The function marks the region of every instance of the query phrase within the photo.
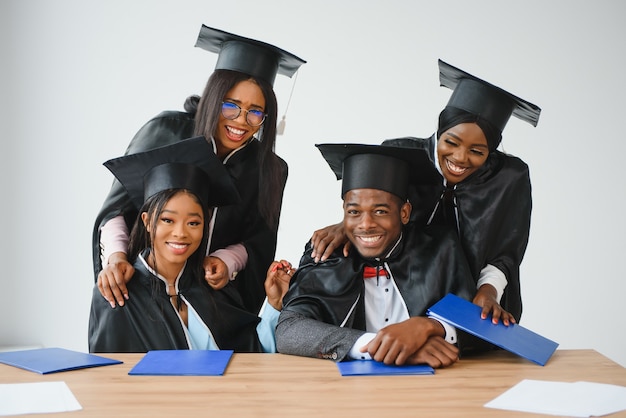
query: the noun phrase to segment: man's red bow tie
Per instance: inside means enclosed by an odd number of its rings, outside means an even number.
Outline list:
[[[377,277],[377,269],[376,267],[372,267],[366,266],[364,269],[363,277],[364,279],[375,278]],[[387,275],[387,271],[383,268],[379,268],[378,271],[378,277],[386,277]]]

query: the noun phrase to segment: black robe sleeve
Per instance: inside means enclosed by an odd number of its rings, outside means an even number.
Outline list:
[[[352,328],[358,328],[364,330],[364,321],[354,322],[355,316],[351,314],[360,298],[364,288],[362,280],[362,271],[365,264],[358,256],[343,257],[338,248],[325,262],[316,264],[311,256],[312,250],[310,241],[306,246],[298,268],[293,278],[289,289],[283,300],[283,310],[295,311],[307,317],[338,326],[342,324]]]
[[[242,200],[239,204],[218,208],[216,218],[213,235],[210,242],[210,252],[220,249],[232,244],[242,243],[245,247],[248,255],[248,260],[245,268],[237,273],[235,280],[231,282],[238,291],[242,298],[244,306],[252,313],[258,312],[266,296],[264,286],[267,270],[274,259],[277,242],[278,224],[271,228],[261,214],[258,206],[259,196],[259,169],[258,156],[260,143],[256,140],[252,140],[248,145],[238,151],[225,161],[225,165],[231,176],[238,190]],[[281,170],[278,186],[280,193],[281,204],[288,173],[287,164],[277,156],[272,157],[278,159]]]
[[[436,225],[423,227],[415,224],[410,224],[405,230],[404,249],[400,255],[390,257],[388,264],[409,311],[409,316],[422,316],[426,314],[427,309],[450,292],[466,300],[471,301],[475,294],[475,285],[457,236],[450,227]]]
[[[522,307],[519,273],[521,263],[527,247],[529,236],[532,205],[531,188],[528,166],[521,160],[515,157],[496,152],[485,166],[485,170],[469,182],[457,188],[456,193],[462,242],[474,277],[478,277],[482,269],[488,264],[493,265],[504,273],[508,281],[500,304],[519,321],[521,317]]]
[[[283,307],[276,330],[277,350],[281,353],[341,361],[345,358],[356,341],[365,331],[365,317],[363,297],[362,271],[363,263],[351,257],[344,258],[340,251],[336,251],[323,263],[315,264],[311,256],[312,246],[308,242],[289,290],[283,299]]]

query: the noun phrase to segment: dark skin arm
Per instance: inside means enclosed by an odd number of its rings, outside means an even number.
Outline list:
[[[122,252],[118,252],[112,254],[109,258],[107,264],[98,275],[97,286],[103,297],[108,301],[113,309],[116,303],[120,306],[124,306],[124,301],[129,298],[126,286],[134,274],[134,267],[128,262],[126,254]]]
[[[311,254],[317,264],[320,261],[324,262],[332,253],[336,249],[343,245],[343,255],[347,257],[351,244],[347,238],[344,231],[343,223],[341,222],[315,231],[312,236],[311,241],[313,249],[312,254]]]
[[[269,304],[273,306],[278,311],[282,311],[282,300],[289,287],[290,281],[295,271],[295,270],[287,260],[273,261],[268,269],[264,285]]]
[[[436,320],[424,317],[412,317],[407,320],[386,327],[380,330],[368,344],[361,348],[361,352],[368,352],[374,360],[396,365],[425,363],[435,367],[450,365],[458,359],[458,348],[444,341],[445,331],[442,325]]]
[[[501,307],[497,300],[497,293],[495,288],[489,284],[483,284],[478,290],[473,300],[473,303],[482,307],[481,316],[482,319],[486,319],[491,312],[492,316],[492,323],[497,324],[501,319],[503,324],[507,326],[516,323],[515,317]]]

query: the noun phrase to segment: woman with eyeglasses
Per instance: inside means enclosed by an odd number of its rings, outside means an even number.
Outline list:
[[[441,181],[429,186],[421,186],[411,191],[410,198],[413,208],[411,219],[421,225],[447,225],[457,231],[478,290],[472,302],[482,307],[481,317],[487,318],[491,312],[494,323],[500,320],[507,325],[520,320],[522,309],[519,270],[529,239],[531,211],[531,186],[528,167],[521,159],[497,150],[502,138],[502,132],[510,117],[514,116],[536,126],[541,110],[532,104],[444,62],[439,60],[440,84],[453,90],[452,96],[439,116],[439,124],[436,134],[428,138],[407,137],[384,141],[383,145],[426,149],[434,165],[441,175]],[[326,259],[333,250],[343,245],[346,254],[345,235],[340,223],[315,231],[311,240],[314,247],[313,257],[318,261]]]
[[[185,112],[169,111],[162,112],[143,126],[129,144],[126,154],[136,153],[163,146],[194,136],[205,136],[231,176],[241,197],[239,204],[222,207],[214,211],[210,224],[208,253],[204,263],[206,280],[216,290],[228,285],[236,288],[247,310],[257,313],[265,297],[264,287],[265,273],[274,259],[282,198],[287,176],[287,164],[274,153],[277,124],[277,103],[272,84],[277,74],[292,76],[305,61],[288,52],[269,44],[218,30],[202,25],[196,46],[218,54],[217,66],[209,79],[201,97],[191,96],[185,101]],[[132,278],[133,268],[127,259],[128,230],[136,216],[136,212],[129,203],[126,191],[118,182],[115,182],[97,218],[93,231],[94,271],[98,286],[104,298],[113,306],[122,305],[129,296],[125,284]]]

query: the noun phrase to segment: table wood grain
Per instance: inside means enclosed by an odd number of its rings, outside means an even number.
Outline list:
[[[0,383],[65,381],[83,408],[66,416],[149,417],[309,417],[470,417],[525,417],[537,415],[485,408],[483,405],[524,379],[572,382],[586,381],[626,386],[626,369],[593,350],[557,350],[547,364],[543,367],[506,352],[497,351],[462,359],[451,367],[437,370],[435,375],[417,376],[341,376],[335,363],[327,360],[305,358],[280,354],[234,354],[224,376],[129,376],[128,372],[141,358],[143,354],[103,354],[104,356],[122,360],[124,364],[43,375],[0,364]],[[626,416],[626,411],[612,416]]]

